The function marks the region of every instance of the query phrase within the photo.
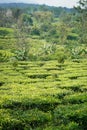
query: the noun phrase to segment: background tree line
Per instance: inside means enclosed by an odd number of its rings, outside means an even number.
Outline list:
[[[3,57],[4,53],[8,51],[8,52],[12,53],[11,56],[13,56],[14,55],[17,60],[29,60],[33,59],[33,60],[37,59],[39,60],[56,59],[62,55],[62,57],[69,57],[70,59],[75,58],[75,59],[82,58],[86,57],[87,55],[87,1],[85,0],[80,0],[79,2],[79,6],[72,9],[65,8],[59,7],[51,7],[44,5],[37,5],[17,4],[18,5],[12,4],[1,4],[0,7],[0,39],[13,39],[13,43],[9,43],[9,41],[7,41],[7,46],[4,44],[0,43],[1,53],[2,57]],[[65,52],[67,52],[66,55],[68,56],[65,56]],[[59,52],[61,53],[59,55],[58,51]],[[39,42],[43,42],[43,44],[41,43]],[[1,59],[5,59],[3,58],[1,58]]]

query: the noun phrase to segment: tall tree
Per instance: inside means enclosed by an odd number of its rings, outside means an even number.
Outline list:
[[[79,3],[80,4],[76,7],[75,8],[78,12],[78,26],[80,34],[80,42],[83,43],[87,44],[87,0],[80,0]]]
[[[23,61],[28,59],[29,45],[27,39],[26,31],[27,32],[26,24],[24,24],[25,21],[20,17],[22,17],[21,15],[18,19],[17,23],[15,27],[15,31],[16,43],[16,49],[15,54],[16,52],[16,58],[19,60],[23,60]]]

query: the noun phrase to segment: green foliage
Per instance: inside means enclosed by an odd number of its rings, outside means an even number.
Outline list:
[[[13,36],[13,31],[14,33],[13,29],[10,28],[0,27],[0,38],[6,38],[10,36]]]
[[[35,26],[33,28],[32,26],[31,34],[34,35],[40,35],[40,31],[39,27]]]
[[[85,0],[79,0],[79,5],[76,7],[74,8],[77,10],[78,14],[77,18],[78,22],[78,26],[77,26],[79,30],[80,39],[79,39],[81,44],[84,44],[82,43],[87,44],[87,35],[86,37],[87,31],[87,1]]]
[[[79,124],[75,122],[71,122],[64,128],[67,130],[81,130],[83,128],[79,127]]]
[[[78,35],[74,33],[72,33],[68,35],[67,38],[69,40],[78,40]]]
[[[47,23],[45,22],[51,22],[53,17],[52,14],[52,12],[50,11],[36,11],[38,12],[34,12],[34,15],[37,21],[41,23],[41,22],[45,23],[43,22]]]
[[[13,56],[10,60],[10,62],[11,62],[13,67],[16,69],[17,66],[18,68],[18,60],[14,57]]]
[[[0,50],[0,62],[5,62],[10,60],[10,59],[14,54],[8,51],[4,50]]]
[[[2,116],[3,117],[0,121],[1,124],[2,122],[1,128],[3,129],[1,130],[6,129],[6,130],[13,129],[17,129],[21,130],[26,129],[28,130],[29,129],[35,128],[36,126],[41,125],[44,123],[48,123],[46,122],[50,121],[51,118],[50,113],[45,113],[37,109],[33,109],[29,111],[28,110],[25,112],[22,110],[18,111],[20,110],[16,110],[15,112],[11,110],[9,110],[5,111],[1,109],[0,114],[2,115],[4,112],[4,117]],[[17,114],[18,116],[18,117],[16,116]],[[6,115],[6,119],[5,117]],[[4,118],[4,122],[3,120]]]
[[[14,34],[16,38],[15,48],[14,51],[16,59],[21,60],[27,60],[28,58],[29,49],[29,45],[26,38],[25,33],[25,26],[22,22],[21,24],[21,27],[18,22],[16,29],[15,30],[15,34]],[[21,23],[22,21],[21,20],[20,18]]]
[[[77,43],[73,41],[69,43],[67,43],[66,48],[67,51],[69,52],[71,59],[79,59],[87,57],[86,56],[86,47],[78,44],[79,43]]]
[[[52,57],[54,57],[54,59],[58,60],[58,63],[64,63],[67,58],[67,56],[65,48],[59,46],[55,51]]]
[[[11,62],[6,63],[4,62],[0,64],[0,114],[0,118],[1,130],[17,129],[21,130],[27,129],[25,130],[31,129],[42,130],[40,129],[49,130],[78,130],[87,129],[87,123],[86,125],[87,115],[87,82],[87,71],[86,73],[87,60],[85,59],[78,62],[73,62],[67,61],[63,64],[61,64],[61,65],[63,69],[59,70],[59,65],[60,65],[57,60],[39,61],[34,61],[30,62],[26,61],[27,62],[23,61],[18,62],[14,57]]]
[[[0,36],[5,36],[9,33],[7,31],[3,30],[0,29]]]
[[[27,60],[28,60],[28,55],[26,51],[24,50],[17,50],[19,51],[15,51],[15,58],[20,61]]]
[[[8,9],[0,9],[0,25],[3,27],[0,27],[0,75],[0,129],[3,130],[87,130],[87,59],[87,48],[86,44],[86,36],[87,32],[86,27],[87,22],[86,17],[86,10],[85,1],[80,1],[80,7],[78,13],[71,9],[51,7],[43,5],[44,6],[34,5],[28,6],[24,8],[24,3],[21,8]],[[9,26],[11,28],[5,28]]]
[[[64,63],[64,62],[66,58],[66,54],[65,56],[64,52],[59,52],[58,54],[57,52],[58,60],[59,63]]]
[[[21,14],[21,9],[19,8],[13,8],[12,10],[12,14],[15,20],[17,20]]]
[[[78,13],[74,15],[71,13],[75,10],[73,10],[69,13],[67,13],[68,10],[64,12],[63,13],[62,8],[58,8],[59,12],[61,11],[61,16],[57,18],[56,19],[55,12],[58,9],[56,8],[51,10],[50,11],[51,7],[49,8],[47,7],[45,11],[44,8],[46,7],[42,7],[38,9],[35,9],[39,11],[33,11],[35,10],[29,11],[32,9],[27,8],[26,7],[24,11],[19,8],[12,9],[8,10],[5,11],[8,11],[3,13],[9,14],[7,13],[10,11],[9,17],[7,18],[15,21],[15,25],[12,21],[10,28],[6,28],[2,27],[1,30],[1,37],[3,37],[3,39],[0,39],[0,48],[2,49],[6,49],[7,51],[8,47],[12,52],[16,53],[16,58],[19,60],[41,60],[58,59],[60,63],[61,62],[65,62],[64,61],[68,55],[70,59],[70,57],[73,59],[82,58],[86,57],[86,46],[82,47],[81,43],[83,43],[83,41],[80,41],[80,38],[83,39],[87,38],[86,37],[86,32],[84,33],[81,30],[82,29],[81,25],[81,19],[79,19],[80,21],[78,22],[77,20],[79,15]],[[57,52],[58,45],[62,45],[64,48],[64,53],[62,50],[60,53],[59,49]],[[37,41],[36,44],[33,45],[34,39]],[[84,22],[84,27],[86,27],[86,19]],[[85,38],[82,38],[83,36],[83,35],[80,34],[80,32],[84,34],[84,37]],[[47,47],[41,47],[44,46],[45,45]],[[66,49],[66,45],[67,47],[67,52]],[[12,28],[14,28],[14,32],[13,30]],[[43,42],[44,40],[44,44],[43,46]],[[60,17],[64,16],[63,17],[63,18]],[[37,50],[35,49],[36,47],[37,49]],[[31,13],[28,12],[30,11]],[[6,42],[5,40],[6,37]],[[33,39],[31,40],[28,39]]]
[[[80,110],[79,107],[79,105],[76,105],[70,106],[68,105],[65,109],[65,106],[60,106],[57,108],[56,109],[54,113],[54,119],[55,125],[57,125],[63,123],[66,125],[67,124],[69,124],[67,129],[69,129],[71,126],[71,129],[77,129],[75,128],[80,129],[83,127],[83,129],[87,127],[85,122],[87,117],[86,114],[86,110],[87,112],[86,108],[86,104],[83,105],[83,107],[81,103],[80,107],[81,105],[82,107],[81,108]],[[76,123],[69,122],[72,121],[76,122]],[[82,119],[83,117],[84,119],[85,120]],[[78,123],[78,125],[76,124],[77,123]]]
[[[78,104],[86,102],[87,96],[86,98],[86,93],[83,94],[79,93],[80,94],[75,94],[70,96],[69,99],[66,95],[65,100],[68,102],[74,104]],[[76,91],[76,90],[75,89],[75,91]]]
[[[29,25],[33,25],[33,21],[31,17],[30,16],[26,14],[22,14],[21,18],[25,26],[26,24],[28,26]]]

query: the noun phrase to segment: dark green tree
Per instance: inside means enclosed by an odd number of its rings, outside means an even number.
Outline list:
[[[80,39],[80,43],[84,43],[87,44],[87,0],[80,0],[79,2],[79,6],[75,7],[76,11],[77,9],[78,15],[77,19],[79,31]]]

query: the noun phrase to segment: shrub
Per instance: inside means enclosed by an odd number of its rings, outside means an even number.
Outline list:
[[[34,109],[25,111],[21,110],[16,110],[14,111],[9,109],[7,110],[1,110],[0,113],[2,118],[0,118],[0,122],[2,130],[25,130],[23,129],[29,130],[37,127],[43,125],[44,127],[44,124],[49,122],[51,120],[51,116],[49,112],[48,113],[44,113],[44,112],[37,110],[39,109]]]
[[[80,130],[80,128],[83,128],[81,130],[84,129],[82,130],[86,130],[87,128],[87,123],[86,125],[87,117],[87,113],[86,115],[87,111],[86,107],[87,103],[83,103],[85,104],[79,104],[81,105],[75,104],[77,105],[72,105],[62,106],[64,105],[56,107],[56,109],[54,111],[54,120],[53,120],[55,125],[61,125],[59,124],[67,125],[67,128],[70,128],[65,130]]]
[[[5,62],[10,60],[10,59],[14,54],[8,51],[4,50],[0,50],[0,62]]]
[[[64,63],[67,58],[66,51],[64,47],[61,47],[57,48],[52,57],[57,60],[58,60],[58,63]]]

